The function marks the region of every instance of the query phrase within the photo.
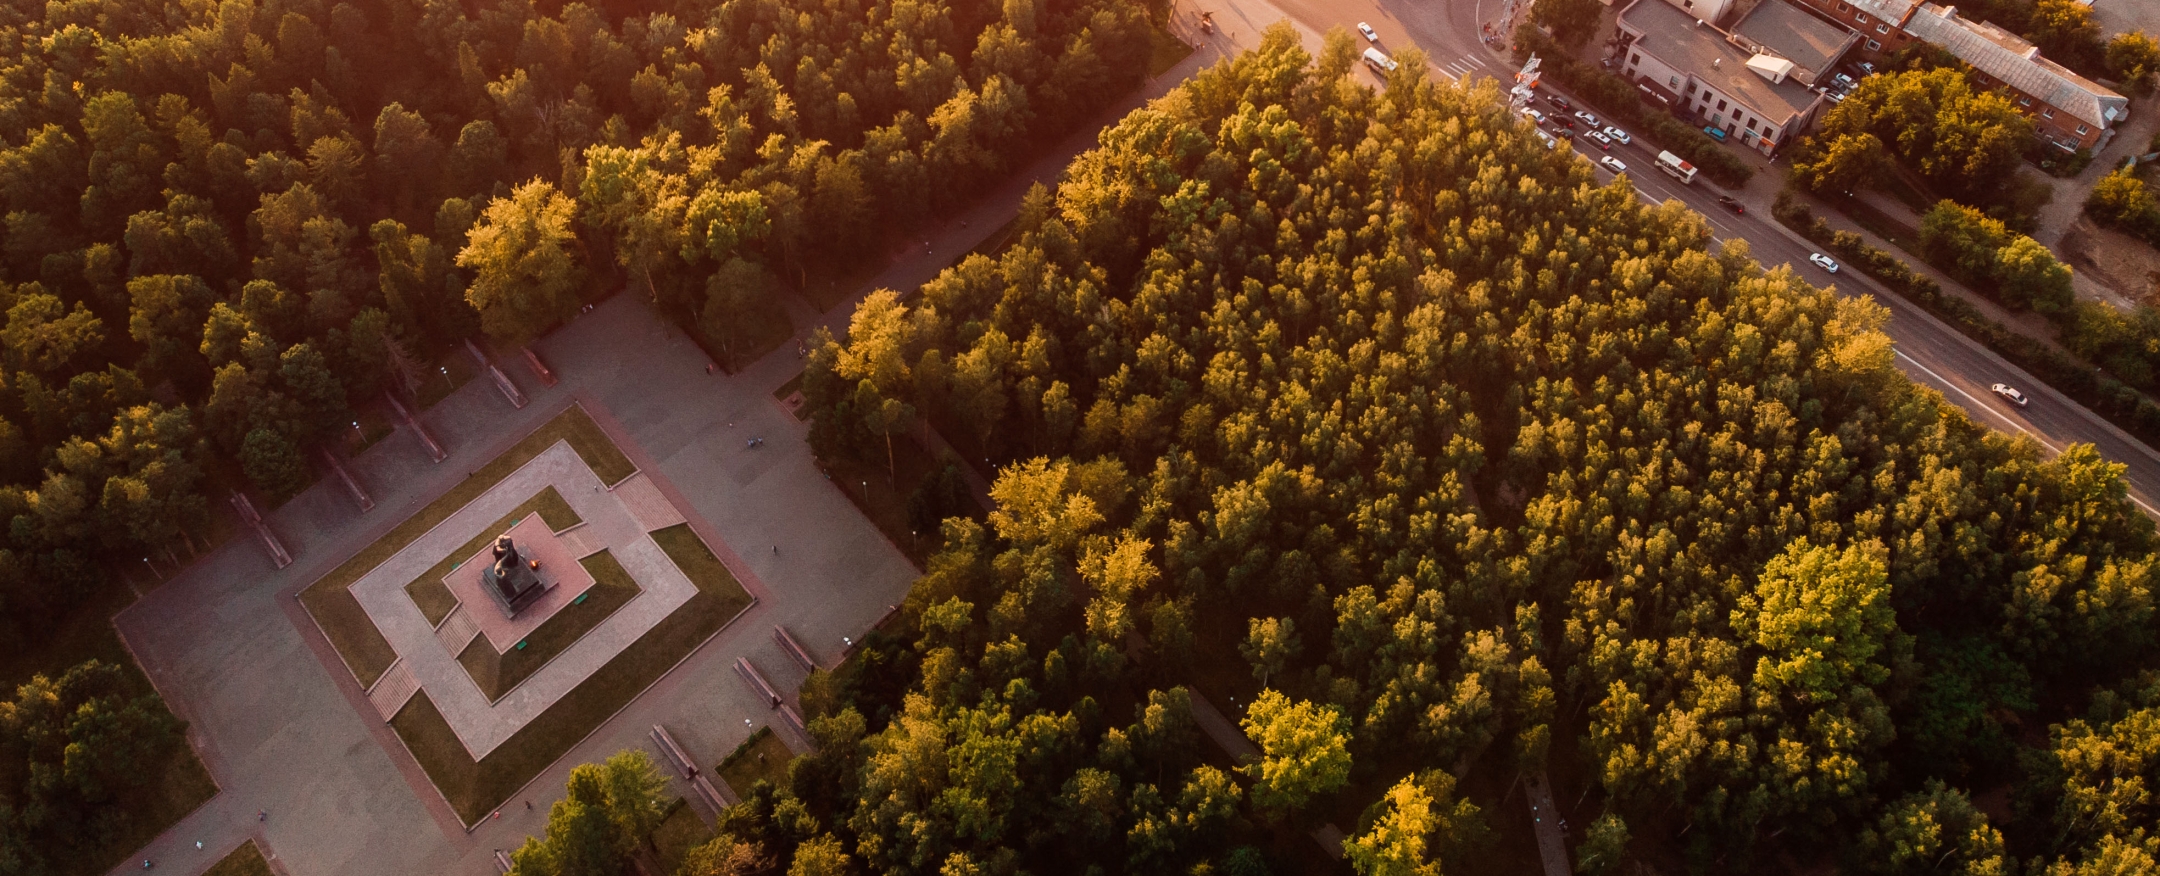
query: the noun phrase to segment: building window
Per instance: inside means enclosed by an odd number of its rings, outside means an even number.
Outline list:
[[[1696,86],[1691,80],[1686,86],[1682,96],[1689,97],[1693,97],[1696,91]]]
[[[2080,124],[2077,129],[2077,133],[2081,136],[2086,135],[2089,131],[2089,126],[2084,124]]]
[[[1870,20],[1866,14],[1855,12],[1855,20],[1861,24],[1867,24]]]
[[[1668,78],[1668,88],[1674,88],[1679,87],[1680,81],[1677,76],[1672,76]],[[1691,84],[1689,88],[1693,88]]]
[[[2019,99],[2019,105],[2022,107],[2031,107],[2031,99],[2022,95]]]
[[[1717,107],[1720,112],[1727,110],[1728,104],[1726,100],[1720,99],[1718,102]]]
[[[2054,115],[2052,108],[2047,107],[2043,107],[2041,114],[2042,117],[2048,119],[2053,119]]]
[[[1638,53],[1631,53],[1630,65],[1639,65],[1642,56]]]
[[[1837,4],[1837,11],[1842,12],[1850,11],[1850,6],[1847,4],[1842,2]]]
[[[1889,31],[1887,24],[1878,24],[1875,31],[1879,34],[1887,34]]]
[[[1756,129],[1757,125],[1756,120],[1750,119],[1745,124],[1746,129],[1752,132]]]
[[[1873,39],[1866,40],[1866,46],[1869,51],[1879,51],[1882,47],[1881,43]]]

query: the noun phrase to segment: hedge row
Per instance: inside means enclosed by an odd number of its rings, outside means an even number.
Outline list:
[[[1702,173],[1720,185],[1733,189],[1745,184],[1754,172],[1744,161],[1697,128],[1641,101],[1638,89],[1624,78],[1593,65],[1576,62],[1558,43],[1538,29],[1527,24],[1518,29],[1517,52],[1523,59],[1533,52],[1541,59],[1541,73],[1614,120],[1639,131],[1646,139],[1694,164]]]
[[[1772,212],[1779,221],[1842,257],[1845,261],[2035,376],[2149,445],[2160,443],[2160,405],[2092,364],[2011,329],[1987,317],[1966,300],[1944,293],[1935,281],[1920,274],[1896,256],[1866,243],[1858,234],[1833,229],[1789,191],[1783,191],[1777,198]]]

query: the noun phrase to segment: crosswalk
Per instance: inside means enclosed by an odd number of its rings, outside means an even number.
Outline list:
[[[1471,56],[1466,56],[1447,63],[1436,63],[1441,73],[1454,81],[1460,81],[1475,73],[1482,73],[1489,66],[1484,60]]]

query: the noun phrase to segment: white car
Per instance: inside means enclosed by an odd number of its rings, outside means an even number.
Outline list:
[[[1626,173],[1628,169],[1626,165],[1620,160],[1608,155],[1600,158],[1599,163],[1616,174]]]
[[[2016,389],[2001,383],[1996,383],[1990,387],[1992,391],[2014,404],[2022,407],[2027,405],[2029,399]]]
[[[1600,120],[1592,113],[1585,111],[1576,111],[1572,114],[1576,119],[1581,121],[1594,130],[1600,126]]]
[[[1814,264],[1833,274],[1839,272],[1839,265],[1835,260],[1821,253],[1811,253],[1808,259]]]
[[[1358,22],[1357,27],[1358,31],[1370,42],[1376,44],[1379,40],[1377,33],[1367,22]]]
[[[1542,124],[1545,120],[1545,116],[1536,109],[1525,107],[1520,110],[1520,113],[1535,124]]]
[[[1605,126],[1602,132],[1612,139],[1624,145],[1631,144],[1632,140],[1628,133],[1616,127],[1610,126]]]

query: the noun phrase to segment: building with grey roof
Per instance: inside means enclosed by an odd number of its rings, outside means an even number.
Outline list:
[[[1799,135],[1809,125],[1826,102],[1822,96],[1795,75],[1804,69],[1810,79],[1837,61],[1834,50],[1814,48],[1827,40],[1767,34],[1759,28],[1754,38],[1725,31],[1661,0],[1636,0],[1620,12],[1619,29],[1631,41],[1623,50],[1622,73],[1648,96],[1683,118],[1693,119],[1741,144],[1768,154]],[[1823,67],[1805,69],[1788,51]],[[1761,11],[1759,7],[1740,16],[1741,26]],[[1772,12],[1763,22],[1781,21],[1780,12]],[[1782,0],[1765,0],[1761,6],[1783,5]]]
[[[1758,53],[1772,55],[1791,61],[1796,68],[1790,74],[1806,85],[1815,85],[1859,38],[1855,33],[1780,0],[1764,0],[1744,12],[1729,29],[1730,39],[1742,48]]]
[[[2010,91],[2022,109],[2032,116],[2038,135],[2068,152],[2083,148],[2097,150],[2113,135],[2114,126],[2129,117],[2128,98],[2089,80],[2044,57],[2034,44],[1991,23],[1973,21],[1957,14],[1956,8],[1923,3],[1905,23],[1905,29],[1915,38],[1937,45],[1973,68],[1978,86]]]

